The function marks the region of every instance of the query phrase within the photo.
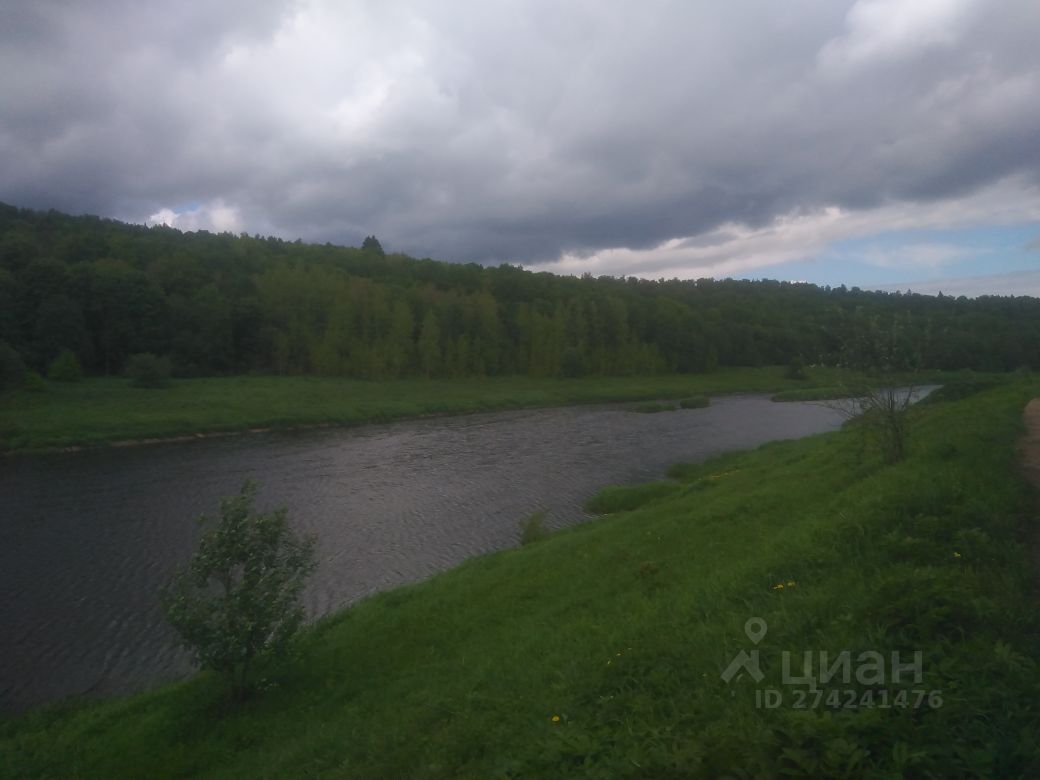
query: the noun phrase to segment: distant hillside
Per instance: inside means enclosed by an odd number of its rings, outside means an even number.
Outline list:
[[[767,281],[661,281],[532,273],[514,266],[482,267],[383,254],[376,241],[366,250],[263,238],[130,225],[111,220],[21,209],[0,204],[0,341],[11,345],[28,365],[42,370],[65,348],[73,351],[90,374],[118,373],[131,353],[168,355],[181,376],[246,372],[337,375],[371,378],[521,374],[536,376],[706,371],[714,367],[803,362],[838,364],[882,341],[921,368],[1007,370],[1026,365],[1040,369],[1040,300],[1029,298],[937,298]]]

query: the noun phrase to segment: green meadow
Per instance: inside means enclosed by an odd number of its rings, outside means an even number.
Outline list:
[[[737,392],[778,392],[805,383],[785,378],[783,367],[725,369],[703,374],[565,379],[517,377],[379,381],[293,376],[244,376],[179,379],[163,390],[132,387],[126,378],[94,378],[76,382],[48,382],[43,392],[18,391],[0,397],[0,451],[26,451],[105,444],[113,442],[270,428],[322,425],[349,425],[409,417],[585,403],[635,401]],[[821,367],[810,371],[814,383],[833,383],[845,375],[841,370]]]
[[[995,387],[940,392],[914,409],[909,456],[888,467],[868,449],[854,422],[841,431],[676,468],[659,484],[607,489],[589,503],[602,517],[522,546],[513,549],[475,559],[420,584],[382,593],[318,623],[302,636],[293,664],[264,670],[262,690],[244,704],[227,704],[217,680],[206,674],[132,698],[54,707],[0,723],[0,774],[20,778],[124,777],[561,778],[1024,778],[1040,776],[1040,625],[1029,548],[1036,529],[1036,499],[1015,469],[1022,408],[1038,387],[1024,378]],[[822,686],[819,699],[783,682],[783,651],[800,660],[803,653],[898,654],[907,663],[920,651],[921,680],[860,674]],[[721,675],[738,652],[759,650],[762,682],[745,673],[725,682]],[[755,706],[759,689],[776,689],[785,699],[774,709]],[[752,616],[769,628],[755,646],[744,630]]]

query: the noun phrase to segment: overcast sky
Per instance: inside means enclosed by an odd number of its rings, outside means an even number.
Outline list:
[[[388,249],[455,261],[512,262],[559,272],[694,278],[702,276],[765,277],[873,287],[959,287],[957,292],[1040,292],[1040,4],[1035,0],[749,0],[711,1],[515,0],[341,1],[189,0],[158,3],[139,0],[4,0],[0,12],[0,198],[16,205],[92,213],[128,220],[352,244],[374,232]]]

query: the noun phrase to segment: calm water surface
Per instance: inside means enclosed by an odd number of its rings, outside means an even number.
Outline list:
[[[581,504],[603,485],[659,479],[670,464],[838,428],[842,420],[836,411],[816,404],[773,403],[763,396],[716,398],[708,409],[642,415],[617,406],[578,407],[483,414],[344,429],[251,435],[147,447],[0,459],[0,708],[12,711],[72,695],[107,695],[139,690],[182,675],[190,669],[185,653],[175,649],[158,607],[156,590],[190,555],[198,533],[195,517],[216,512],[220,497],[236,492],[247,477],[260,482],[258,507],[286,506],[295,527],[318,535],[320,564],[305,597],[311,616],[322,615],[383,589],[424,578],[474,555],[517,544],[521,519],[540,507],[548,510],[550,526],[559,527],[587,520]]]

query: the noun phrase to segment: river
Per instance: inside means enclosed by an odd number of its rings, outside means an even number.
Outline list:
[[[158,607],[157,589],[189,557],[199,533],[195,519],[200,513],[215,514],[221,497],[237,492],[246,477],[259,481],[258,508],[287,507],[294,527],[317,535],[319,566],[306,593],[307,612],[315,618],[383,589],[424,578],[472,556],[518,544],[520,522],[535,509],[544,508],[554,529],[589,519],[581,505],[604,485],[660,479],[669,464],[835,429],[843,422],[837,411],[812,403],[773,403],[761,395],[714,398],[711,408],[646,414],[615,405],[515,411],[407,421],[353,428],[257,434],[147,446],[0,459],[0,709],[11,713],[73,695],[106,696],[145,689],[191,671],[185,652],[176,648]]]

